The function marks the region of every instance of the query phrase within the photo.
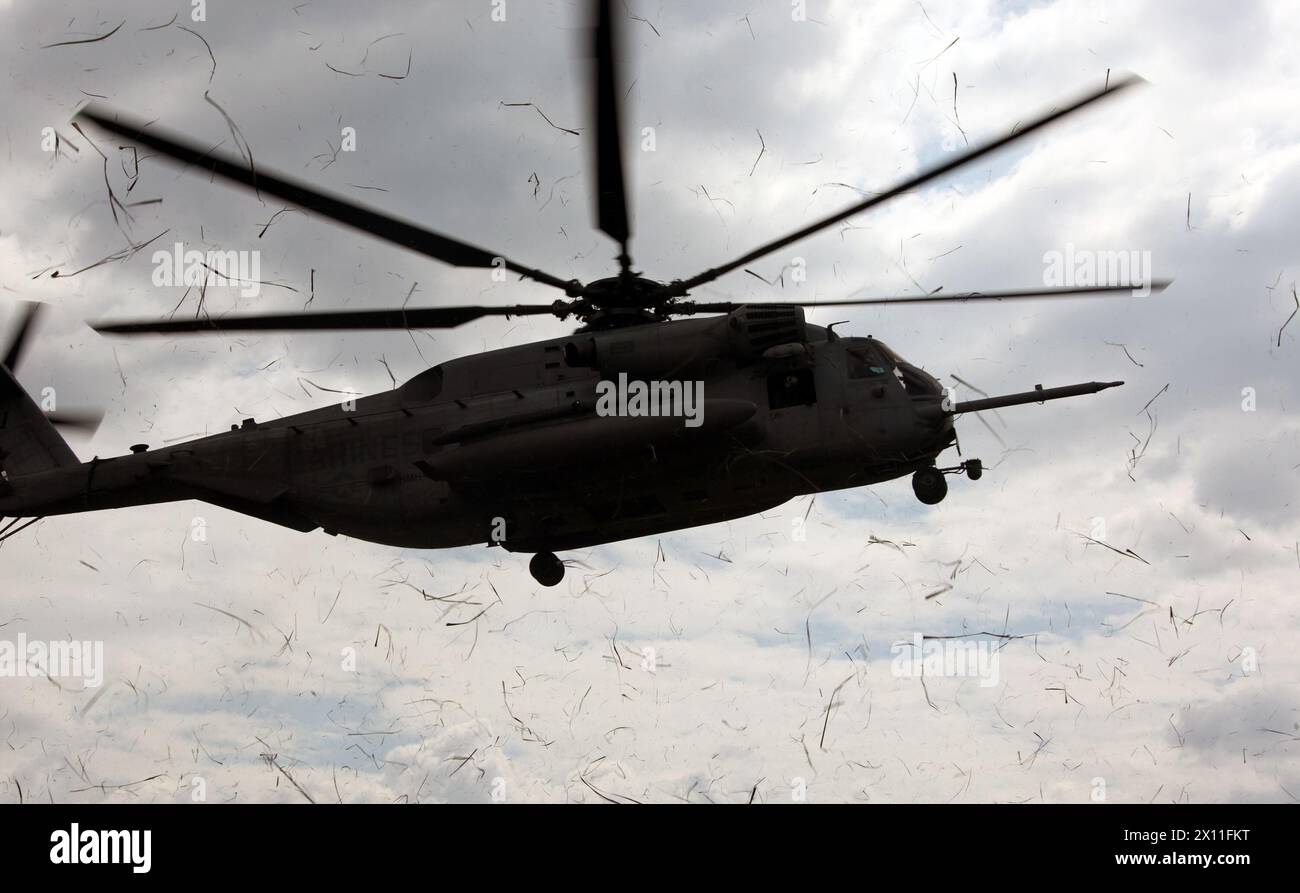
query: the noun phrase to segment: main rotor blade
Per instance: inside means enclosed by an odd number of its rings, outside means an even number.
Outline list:
[[[521,275],[572,293],[578,284],[513,262],[498,254],[361,205],[348,199],[330,195],[310,186],[260,167],[253,168],[242,158],[218,152],[215,146],[205,147],[97,104],[91,103],[81,110],[76,117],[90,121],[113,134],[147,147],[188,165],[193,165],[235,183],[276,197],[293,205],[455,266],[484,268],[500,265]]]
[[[45,306],[39,302],[23,301],[17,326],[1,362],[12,371],[16,370],[24,350],[33,325]]]
[[[93,435],[102,421],[104,413],[99,411],[89,410],[69,410],[50,412],[46,414],[50,422],[55,425],[63,428],[77,431],[84,434]]]
[[[1084,286],[938,294],[915,296],[894,296],[824,301],[780,301],[773,304],[814,308],[824,307],[936,303],[957,303],[1012,300],[1134,295],[1139,292],[1159,293],[1169,286],[1173,280],[1156,280],[1144,285]],[[747,303],[757,306],[766,306],[761,302],[725,302],[705,303],[685,302],[674,306],[671,312],[675,314],[708,313],[728,313]]]
[[[760,247],[730,262],[697,275],[671,284],[672,295],[681,296],[699,286],[841,221],[911,190],[997,150],[1021,140],[1031,134],[1058,121],[1087,106],[1145,81],[1134,75],[1126,75],[1099,91],[1089,93],[1022,126],[1018,125],[1007,135],[984,143],[908,179],[884,192],[875,195],[819,220],[795,232]]]
[[[344,311],[309,313],[234,315],[221,317],[162,320],[101,321],[90,324],[97,332],[115,334],[175,334],[219,332],[438,329],[453,328],[477,319],[490,316],[524,316],[553,314],[563,319],[572,312],[567,302],[558,301],[553,304],[498,306],[472,306]]]
[[[620,267],[623,272],[629,272],[631,261],[628,251],[630,231],[622,150],[621,107],[619,53],[619,29],[614,20],[611,0],[592,0],[594,24],[591,31],[595,61],[594,80],[590,87],[591,115],[595,124],[596,139],[595,148],[597,181],[596,186],[597,227],[620,243]]]

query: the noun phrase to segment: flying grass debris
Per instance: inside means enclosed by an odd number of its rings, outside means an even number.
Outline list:
[[[1294,318],[1300,310],[1300,296],[1297,296],[1296,287],[1293,283],[1292,288],[1293,301],[1295,301],[1296,307],[1279,330],[1277,342],[1279,348],[1281,345],[1283,333],[1286,327]]]
[[[580,136],[579,131],[569,128],[563,127],[554,123],[545,113],[541,108],[532,102],[510,102],[500,101],[499,107],[511,108],[520,107],[533,107],[549,126],[559,131],[576,136]]]
[[[42,46],[43,49],[99,42],[107,39],[112,36],[126,24],[125,18],[121,23],[105,34],[96,37],[64,41]]]

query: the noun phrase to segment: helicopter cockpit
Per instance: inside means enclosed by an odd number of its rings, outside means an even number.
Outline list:
[[[848,375],[850,379],[872,378],[892,373],[902,385],[909,396],[915,397],[938,396],[944,393],[942,385],[927,372],[905,361],[884,343],[873,338],[869,338],[847,347],[848,365]]]
[[[846,347],[847,363],[847,374],[850,379],[864,379],[887,375],[893,363],[882,354],[878,354],[872,347],[872,343],[866,341]]]

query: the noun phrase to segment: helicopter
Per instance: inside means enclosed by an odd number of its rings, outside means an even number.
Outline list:
[[[958,443],[955,421],[962,414],[1096,393],[1124,382],[1088,382],[957,402],[936,378],[876,338],[844,335],[806,321],[806,307],[956,303],[1131,294],[1135,286],[1122,284],[776,303],[696,302],[691,291],[782,248],[957,170],[1142,82],[1128,75],[1018,125],[1010,133],[953,155],[891,187],[700,274],[663,283],[634,270],[622,144],[621,27],[608,0],[592,0],[586,34],[594,64],[589,84],[596,226],[618,244],[617,274],[586,283],[567,279],[326,192],[96,103],[81,108],[74,118],[171,160],[456,267],[501,268],[564,293],[551,304],[445,306],[92,322],[94,330],[110,335],[444,329],[492,317],[551,316],[580,323],[573,334],[447,360],[384,392],[272,420],[245,419],[228,431],[155,449],[139,443],[124,455],[81,462],[53,426],[70,421],[45,414],[13,376],[41,306],[27,303],[0,367],[0,518],[0,542],[43,517],[184,500],[201,501],[297,531],[342,535],[395,547],[426,550],[488,544],[531,556],[529,571],[543,587],[561,583],[567,566],[555,553],[729,520],[767,511],[801,495],[868,486],[910,475],[915,497],[930,506],[945,499],[948,475],[983,476],[979,458],[940,467],[938,456]]]

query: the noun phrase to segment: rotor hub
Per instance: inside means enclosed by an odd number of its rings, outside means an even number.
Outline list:
[[[592,306],[601,309],[628,308],[655,308],[667,297],[667,290],[663,284],[638,275],[630,274],[596,279],[584,287],[582,296]]]

